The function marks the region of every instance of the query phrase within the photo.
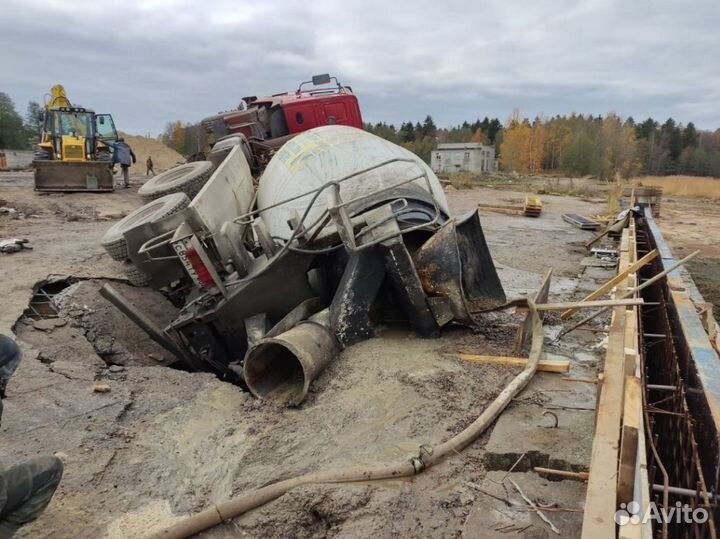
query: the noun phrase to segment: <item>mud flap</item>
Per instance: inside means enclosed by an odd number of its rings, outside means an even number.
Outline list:
[[[471,312],[495,307],[504,303],[506,298],[482,230],[478,212],[475,211],[458,219],[453,219],[444,224],[414,255],[414,263],[426,294],[432,298],[442,298],[448,302],[455,321],[467,325],[476,325]]]

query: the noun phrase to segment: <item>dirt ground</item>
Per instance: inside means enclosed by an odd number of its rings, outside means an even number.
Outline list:
[[[1,333],[16,334],[25,356],[9,386],[1,430],[0,458],[6,466],[37,455],[59,453],[65,462],[65,475],[55,498],[41,518],[21,531],[22,539],[138,539],[188,513],[192,513],[251,488],[308,471],[347,465],[400,460],[418,452],[420,444],[436,445],[466,427],[517,373],[517,369],[459,361],[457,351],[511,356],[521,315],[511,312],[487,315],[479,331],[450,328],[439,339],[423,341],[401,326],[386,329],[381,336],[346,349],[312,386],[309,398],[300,408],[277,408],[207,374],[190,373],[164,366],[169,360],[158,347],[96,294],[102,283],[110,280],[161,324],[172,318],[173,309],[160,294],[127,285],[120,267],[105,255],[98,241],[110,224],[141,204],[136,192],[142,178],[134,175],[131,189],[108,194],[40,195],[32,191],[30,173],[0,174],[0,204],[18,209],[17,219],[0,214],[0,238],[28,238],[34,249],[0,257]],[[528,511],[516,492],[496,490],[510,472],[489,472],[486,448],[494,429],[465,450],[412,479],[345,485],[316,485],[296,489],[264,507],[199,536],[206,539],[242,538],[457,537],[541,538],[553,535],[544,523]],[[610,274],[582,270],[583,244],[591,235],[565,224],[559,216],[566,211],[588,215],[602,211],[602,205],[568,197],[546,195],[543,217],[536,219],[481,212],[484,230],[509,298],[536,291],[547,268],[554,268],[552,300],[581,297]],[[532,453],[567,469],[587,467],[591,437],[578,437],[575,420],[592,429],[595,388],[590,384],[564,382],[555,374],[539,374],[507,411],[533,420],[527,440],[500,418],[507,450],[493,443],[493,454]],[[551,516],[566,537],[579,536],[583,491],[581,483],[542,480],[523,462],[511,475],[536,500],[563,506]],[[602,334],[579,331],[557,344],[547,341],[546,351],[571,359],[571,377],[594,378],[603,353]],[[51,275],[63,277],[68,286],[58,293],[59,319],[51,329],[24,315],[34,290]],[[447,193],[450,205],[456,213],[475,208],[477,203],[518,203],[522,192],[477,188]],[[554,409],[561,426],[550,430],[540,425],[542,409]],[[546,317],[546,335],[551,337],[559,331],[557,316]],[[109,392],[93,392],[94,383],[108,384]],[[542,452],[522,444],[541,443]]]
[[[123,133],[122,135],[127,143],[131,146],[136,156],[137,160],[136,164],[132,165],[130,169],[131,174],[145,175],[146,171],[146,161],[148,157],[152,158],[154,166],[154,172],[159,173],[185,161],[184,157],[172,149],[156,139],[134,135],[130,135]]]
[[[720,321],[720,236],[718,232],[720,224],[720,207],[717,201],[692,198],[673,197],[663,198],[660,216],[656,220],[666,239],[678,256],[686,256],[699,249],[702,253],[688,263],[688,269],[705,300],[715,306],[714,312],[716,320]]]

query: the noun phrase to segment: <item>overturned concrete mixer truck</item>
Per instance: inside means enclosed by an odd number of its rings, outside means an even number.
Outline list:
[[[252,176],[241,144],[220,149],[224,154],[200,189],[193,185],[192,199],[181,191],[153,200],[112,227],[102,241],[111,257],[128,260],[148,285],[163,292],[181,311],[166,328],[159,328],[107,284],[101,293],[191,369],[208,371],[245,386],[256,396],[297,405],[306,397],[310,382],[346,347],[373,336],[384,321],[404,320],[421,337],[435,337],[443,326],[450,324],[476,325],[476,313],[505,303],[505,296],[482,231],[477,211],[459,217],[451,216],[442,186],[427,164],[405,149],[362,130],[344,126],[323,126],[300,134],[280,147],[257,182]]]

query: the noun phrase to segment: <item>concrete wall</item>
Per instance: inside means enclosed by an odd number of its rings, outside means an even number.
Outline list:
[[[13,169],[23,169],[30,168],[34,157],[34,151],[30,150],[6,150],[0,149],[0,168]]]
[[[485,172],[491,172],[496,170],[496,164],[494,148],[491,146],[483,146],[478,148],[468,147],[441,148],[443,146],[432,152],[431,163],[431,169],[437,173],[448,173],[465,171],[477,174]]]

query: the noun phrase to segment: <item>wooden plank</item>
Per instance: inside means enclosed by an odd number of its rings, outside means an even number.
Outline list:
[[[664,270],[636,287],[621,295],[619,297],[624,298],[628,298],[638,294],[636,293],[653,284],[664,277],[696,256],[701,252],[699,250],[692,253],[683,259],[675,263],[669,268]],[[609,308],[601,308],[601,309],[585,318],[571,327],[564,330],[559,334],[558,339],[568,333],[585,324],[596,317],[605,312]]]
[[[518,209],[507,207],[482,206],[478,208],[483,211],[487,211],[509,215],[523,215],[524,211],[522,208]]]
[[[595,434],[593,440],[588,486],[586,493],[581,539],[615,539],[616,526],[614,516],[617,506],[617,481],[619,442],[623,404],[625,376],[625,339],[626,307],[614,307],[608,338],[608,343],[603,372],[603,379],[598,400]],[[625,269],[628,264],[628,251],[621,248],[620,269]],[[623,280],[618,284],[617,293],[621,297],[625,292],[626,286]],[[625,237],[629,233],[626,228],[622,233]],[[627,238],[623,245],[627,246]]]
[[[520,326],[516,340],[516,344],[514,353],[517,355],[524,355],[529,352],[531,332],[532,328],[532,314],[528,312],[525,316],[523,322]],[[547,270],[542,282],[541,286],[533,299],[534,303],[544,303],[548,301],[549,293],[553,271],[551,268]],[[544,312],[539,312],[540,320],[544,319]]]
[[[477,203],[477,207],[481,209],[506,209],[523,211],[525,206],[519,205],[512,205],[500,206],[491,204]]]
[[[549,468],[539,467],[534,467],[534,471],[539,474],[543,476],[553,476],[581,481],[587,481],[590,475],[586,472],[574,472]]]
[[[550,311],[570,309],[591,308],[603,308],[621,306],[633,306],[642,305],[645,301],[641,298],[629,298],[591,301],[569,302],[545,304],[541,303],[536,304],[536,309],[539,311]]]
[[[598,289],[591,293],[582,300],[583,302],[595,300],[609,293],[613,288],[630,274],[634,273],[653,260],[658,256],[657,250],[653,250],[638,261],[632,264],[626,269],[608,281]],[[578,309],[569,309],[561,314],[561,319],[565,320],[571,317]]]
[[[641,386],[640,380],[633,375],[625,377],[625,389],[623,409],[623,422],[619,458],[617,486],[618,503],[628,503],[633,501],[636,470],[639,430],[641,426],[642,403]]]
[[[460,359],[471,362],[481,364],[498,364],[519,367],[525,367],[529,359],[523,357],[503,356],[482,355],[463,353],[462,352],[457,354]],[[570,364],[569,360],[542,360],[541,358],[537,368],[538,371],[554,373],[565,373],[569,372]]]
[[[634,311],[628,311],[627,315],[625,333],[625,340],[626,344],[625,349],[625,374],[628,376],[633,376],[639,371],[638,358],[637,333],[637,313]]]
[[[608,229],[593,238],[584,244],[585,247],[588,248],[590,247],[605,236],[610,232],[609,229]]]

